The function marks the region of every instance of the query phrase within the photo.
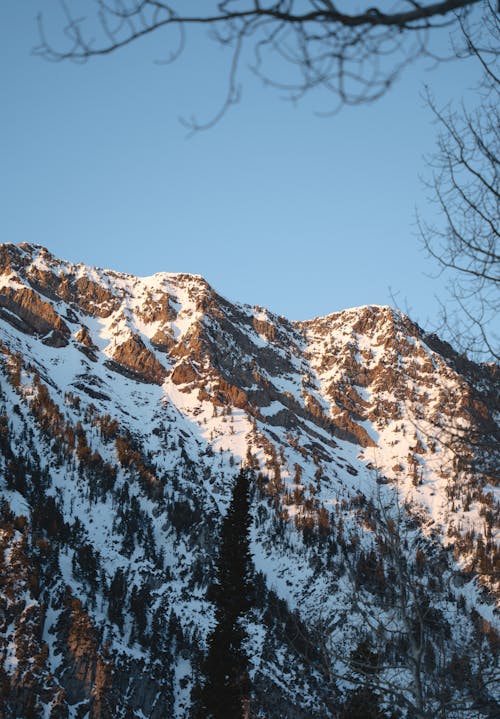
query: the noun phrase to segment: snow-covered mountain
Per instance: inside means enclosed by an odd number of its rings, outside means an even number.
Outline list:
[[[498,367],[474,364],[391,307],[362,306],[305,322],[291,322],[262,308],[227,301],[197,275],[161,273],[145,278],[60,261],[40,246],[0,244],[0,545],[0,715],[6,719],[112,717],[189,718],[214,613],[210,596],[220,523],[228,505],[235,476],[242,465],[252,470],[252,548],[256,597],[246,619],[252,686],[250,717],[273,718],[365,717],[369,690],[383,717],[494,716],[498,710],[499,590],[498,388]],[[362,651],[376,660],[376,669],[356,661]]]

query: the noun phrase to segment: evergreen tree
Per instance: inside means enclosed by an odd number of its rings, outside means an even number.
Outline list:
[[[108,592],[108,616],[111,622],[115,623],[122,631],[123,627],[123,606],[127,591],[127,579],[122,569],[118,567],[110,584]]]
[[[352,691],[348,696],[346,701],[342,707],[340,713],[340,719],[391,719],[395,716],[391,713],[390,717],[380,708],[380,699],[378,695],[370,689],[366,687],[361,687]]]
[[[221,528],[216,582],[211,594],[216,606],[216,625],[209,639],[208,653],[203,666],[205,682],[200,694],[199,710],[197,716],[206,719],[244,719],[247,715],[250,689],[248,673],[248,660],[243,647],[247,635],[240,621],[250,607],[252,598],[251,579],[253,571],[249,535],[251,522],[249,477],[247,470],[241,470],[235,481],[228,511]]]

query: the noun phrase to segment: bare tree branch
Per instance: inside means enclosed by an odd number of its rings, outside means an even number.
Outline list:
[[[424,536],[410,507],[399,504],[396,492],[391,490],[364,502],[362,506],[371,530],[371,550],[367,545],[368,532],[363,534],[364,542],[360,541],[355,527],[346,539],[352,542],[342,558],[347,565],[347,583],[351,590],[346,605],[350,623],[341,609],[333,616],[320,617],[310,636],[304,634],[304,626],[297,624],[295,632],[288,635],[289,642],[328,684],[333,689],[340,688],[346,698],[345,707],[349,705],[349,696],[365,691],[374,705],[364,716],[388,717],[387,711],[398,708],[395,715],[416,719],[453,719],[492,718],[495,712],[499,673],[494,652],[484,635],[473,632],[466,618],[462,617],[466,630],[459,639],[448,622],[452,616],[443,614],[444,599],[449,593],[448,582],[442,580],[440,568],[446,550]],[[339,716],[352,718],[359,715],[352,708]],[[345,638],[356,649],[346,652]],[[460,670],[460,682],[456,681],[456,672]],[[366,560],[372,556],[373,566]]]
[[[431,94],[427,92],[427,101],[439,129],[437,150],[428,162],[433,177],[426,182],[430,201],[438,208],[438,220],[431,222],[418,217],[417,223],[421,239],[429,256],[436,260],[449,279],[448,288],[451,302],[443,304],[447,311],[441,315],[443,323],[456,346],[474,355],[500,360],[498,321],[500,314],[500,250],[498,244],[500,229],[500,75],[499,67],[500,47],[500,25],[498,11],[489,0],[484,3],[485,13],[479,26],[469,27],[459,21],[464,44],[456,51],[459,57],[471,56],[479,61],[483,75],[477,91],[478,105],[472,110],[462,103],[458,110],[451,107],[440,109]]]
[[[432,54],[429,48],[430,32],[461,23],[465,26],[471,9],[483,0],[448,0],[432,1],[396,0],[391,9],[379,8],[360,1],[355,9],[348,0],[206,0],[202,3],[173,0],[92,0],[85,3],[61,1],[65,47],[50,40],[43,14],[38,17],[40,43],[33,52],[51,61],[71,60],[81,62],[117,51],[154,33],[172,30],[182,33],[194,25],[208,27],[214,40],[232,48],[229,89],[221,111],[208,123],[187,122],[191,130],[212,126],[237,99],[238,73],[242,52],[249,43],[253,46],[254,58],[253,69],[264,82],[287,92],[290,99],[297,100],[315,88],[323,88],[337,97],[334,111],[344,104],[354,105],[374,101],[386,92],[409,63],[419,56]],[[274,53],[293,69],[295,76],[292,80],[271,76],[268,70],[268,53]],[[185,46],[182,38],[168,54],[174,60]],[[78,14],[81,6],[88,15]]]

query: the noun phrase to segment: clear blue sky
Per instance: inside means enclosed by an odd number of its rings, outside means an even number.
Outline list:
[[[188,139],[178,116],[209,117],[218,107],[226,89],[226,52],[194,33],[181,60],[170,66],[154,64],[162,57],[161,38],[152,38],[115,54],[83,65],[49,63],[29,53],[38,40],[34,16],[41,9],[51,11],[58,3],[45,0],[2,0],[0,7],[0,76],[2,109],[0,115],[0,242],[39,242],[63,258],[143,275],[165,270],[199,273],[228,298],[265,306],[292,319],[304,319],[360,304],[391,303],[389,286],[422,324],[431,321],[438,307],[432,296],[442,290],[442,281],[425,277],[437,269],[419,250],[414,223],[416,205],[425,211],[427,204],[419,178],[427,170],[422,156],[433,151],[435,130],[420,95],[425,81],[442,101],[460,97],[473,83],[472,67],[466,62],[444,64],[430,72],[426,62],[411,68],[389,94],[375,105],[346,109],[333,118],[318,118],[313,111],[328,108],[327,97],[315,97],[296,107],[280,99],[278,92],[264,87],[249,74],[245,75],[242,101],[214,128]]]

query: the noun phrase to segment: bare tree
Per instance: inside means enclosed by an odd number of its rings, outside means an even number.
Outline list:
[[[197,25],[208,27],[214,40],[232,49],[227,97],[219,114],[204,126],[212,125],[230,105],[239,100],[238,72],[243,49],[249,43],[253,49],[253,71],[266,82],[285,91],[290,98],[297,99],[314,88],[324,88],[337,98],[332,112],[342,105],[366,103],[377,99],[387,91],[405,67],[417,57],[431,54],[430,40],[435,31],[466,22],[472,8],[483,0],[395,0],[387,10],[381,2],[377,8],[365,0],[354,3],[343,0],[208,0],[192,2],[173,0],[90,0],[85,3],[63,3],[65,48],[57,49],[48,36],[43,17],[39,16],[40,44],[35,52],[51,60],[85,61],[92,57],[109,54],[150,34],[165,31],[167,62],[176,59],[184,48],[187,28]],[[294,79],[283,81],[269,74],[269,58],[274,53],[286,65],[291,65],[295,72]],[[80,6],[87,12],[90,5],[92,14],[79,16]],[[193,128],[204,127],[192,121]]]
[[[429,161],[433,173],[428,185],[431,202],[438,206],[438,219],[434,223],[419,219],[420,234],[426,250],[438,263],[449,279],[448,286],[451,302],[442,302],[442,321],[455,345],[477,357],[500,359],[498,320],[500,313],[500,250],[498,246],[500,225],[500,15],[490,0],[484,3],[485,12],[476,26],[466,25],[459,19],[462,45],[456,48],[456,56],[472,56],[480,63],[482,77],[477,93],[478,103],[472,110],[464,104],[441,109],[429,92],[427,98],[439,129],[437,150]]]
[[[493,628],[487,627],[473,611],[467,616],[465,602],[461,608],[450,604],[450,576],[445,569],[448,564],[445,549],[424,537],[414,516],[399,504],[396,495],[392,498],[380,494],[364,506],[365,519],[372,531],[373,545],[371,549],[352,536],[349,555],[346,559],[351,598],[346,611],[351,617],[350,625],[359,627],[349,637],[349,644],[356,643],[354,651],[345,651],[343,638],[347,617],[336,616],[321,621],[314,642],[322,651],[315,665],[332,686],[337,682],[351,690],[351,696],[369,696],[374,705],[372,713],[366,712],[366,716],[385,716],[395,708],[396,715],[420,719],[486,719],[497,715],[500,677],[496,655],[498,636]]]

